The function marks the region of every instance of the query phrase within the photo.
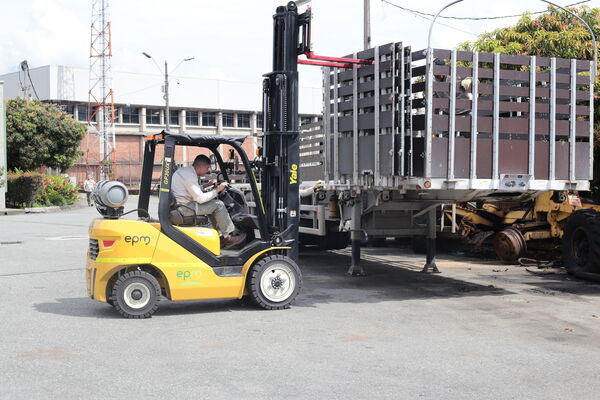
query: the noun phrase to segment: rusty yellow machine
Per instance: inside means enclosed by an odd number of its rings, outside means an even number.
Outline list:
[[[543,193],[526,203],[508,202],[480,203],[482,204],[467,203],[456,206],[455,211],[445,210],[445,216],[457,223],[459,234],[470,243],[479,245],[486,239],[493,236],[494,249],[499,259],[506,262],[515,262],[527,251],[528,243],[545,239],[562,239],[563,247],[563,263],[568,272],[578,274],[600,273],[600,205],[590,202],[582,201],[577,192],[559,191],[549,191]]]

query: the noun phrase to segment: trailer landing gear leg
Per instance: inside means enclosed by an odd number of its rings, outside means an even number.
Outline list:
[[[429,273],[431,268],[431,273],[441,273],[437,267],[435,259],[436,253],[436,208],[434,208],[428,212],[428,223],[427,246],[426,263],[421,272],[424,273]]]
[[[359,276],[366,276],[360,261],[360,250],[361,228],[361,205],[356,199],[352,209],[351,232],[351,244],[352,248],[351,257],[351,265],[347,273],[349,275],[354,277]]]

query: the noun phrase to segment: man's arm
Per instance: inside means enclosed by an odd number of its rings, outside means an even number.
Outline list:
[[[204,189],[208,187],[216,184],[217,183],[217,179],[213,179],[211,180],[207,183],[202,185],[202,189],[203,187]]]
[[[217,197],[217,193],[214,189],[208,192],[204,192],[200,186],[197,182],[191,181],[186,179],[184,182],[185,189],[195,202],[202,204],[211,200]]]

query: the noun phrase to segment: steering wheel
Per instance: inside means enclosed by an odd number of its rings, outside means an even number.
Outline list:
[[[221,178],[223,178],[223,174],[222,172],[218,172],[216,178],[217,182],[213,185],[213,189],[216,189],[221,183],[225,182],[229,184],[229,181],[224,179]],[[228,187],[227,187],[221,191],[217,196],[220,200],[221,199],[225,196],[228,191]]]

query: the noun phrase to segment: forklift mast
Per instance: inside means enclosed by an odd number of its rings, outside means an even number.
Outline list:
[[[299,127],[298,100],[298,56],[308,50],[310,10],[299,15],[295,2],[290,2],[285,6],[277,7],[274,17],[273,72],[264,75],[263,88],[263,107],[264,125],[263,152],[264,160],[261,183],[261,190],[267,224],[271,233],[278,233],[292,247],[288,255],[293,259],[297,259],[298,249],[299,201]]]

